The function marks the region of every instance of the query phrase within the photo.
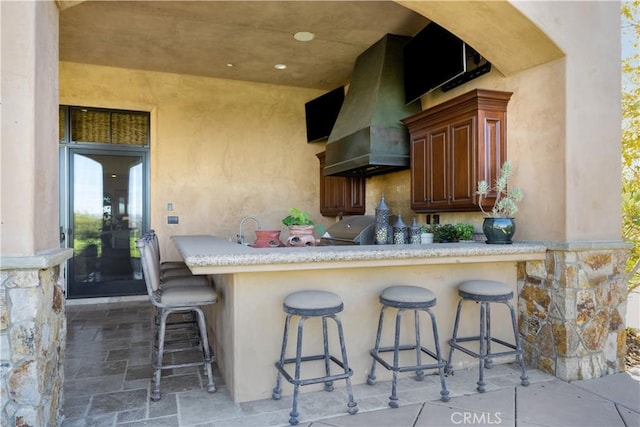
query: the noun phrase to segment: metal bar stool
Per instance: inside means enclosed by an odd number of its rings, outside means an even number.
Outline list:
[[[159,267],[160,283],[160,289],[166,290],[172,287],[179,287],[187,285],[193,285],[210,286],[209,277],[202,275],[193,275],[187,265],[183,262],[174,261],[166,262],[161,262],[161,257],[159,251],[159,240],[153,229],[143,235],[142,240],[147,243],[144,248],[153,252],[157,258]],[[165,323],[167,332],[175,333],[182,331],[186,332],[189,336],[183,339],[164,340],[168,343],[174,344],[180,341],[187,342],[192,342],[199,339],[200,334],[196,316],[194,312],[188,312],[184,313],[177,313],[169,318]],[[157,309],[154,318],[155,350],[157,348],[161,319],[160,311]]]
[[[285,298],[283,305],[283,311],[287,314],[285,322],[281,353],[280,358],[275,364],[278,374],[272,396],[274,400],[279,400],[281,396],[281,381],[282,375],[290,383],[294,385],[293,402],[289,422],[292,426],[298,424],[298,415],[297,406],[300,386],[310,384],[325,383],[325,391],[333,392],[333,381],[345,379],[348,395],[348,412],[352,415],[358,412],[358,408],[353,396],[350,378],[354,372],[348,367],[347,354],[343,332],[342,324],[336,314],[343,311],[343,303],[338,295],[327,291],[310,290],[292,293]],[[322,319],[324,354],[302,356],[302,348],[303,328],[306,320],[313,317]],[[339,342],[342,355],[342,361],[329,354],[327,319],[333,319],[337,327]],[[301,377],[301,364],[304,362],[324,360],[325,370],[325,376],[303,379]],[[285,358],[290,322],[293,316],[299,317],[298,324],[296,354],[295,358]],[[339,366],[343,372],[331,375],[330,369],[331,361]],[[295,372],[293,378],[287,371],[284,365],[295,364]]]
[[[446,364],[441,355],[436,318],[430,307],[436,306],[436,296],[428,289],[416,286],[397,285],[389,287],[383,290],[379,297],[382,307],[380,311],[375,347],[370,352],[373,359],[371,369],[366,382],[370,385],[374,385],[376,380],[375,371],[377,362],[393,372],[392,391],[389,401],[389,407],[398,408],[397,383],[398,372],[416,372],[416,379],[421,382],[424,378],[424,370],[431,369],[438,369],[441,383],[441,401],[445,402],[449,401],[449,393],[446,388],[444,370]],[[394,346],[380,347],[385,310],[390,307],[397,309],[395,329]],[[415,325],[415,344],[407,345],[400,345],[401,318],[405,310],[413,310]],[[425,312],[430,316],[436,352],[430,350],[421,345],[419,311]],[[416,351],[416,364],[408,366],[399,366],[399,351]],[[421,358],[422,352],[434,359],[437,363],[423,364]],[[379,353],[393,352],[393,364],[389,364]]]
[[[154,333],[154,348],[152,366],[154,371],[153,386],[150,396],[151,401],[157,401],[161,399],[160,384],[162,370],[194,366],[203,366],[208,377],[207,390],[210,394],[216,391],[212,366],[216,359],[209,346],[204,312],[201,307],[215,304],[217,300],[217,295],[214,289],[207,284],[195,284],[191,282],[163,289],[160,285],[160,274],[159,261],[152,247],[152,243],[148,237],[137,240],[136,245],[140,252],[143,272],[148,295],[151,303],[156,308],[158,321],[157,329]],[[191,346],[168,349],[166,337],[169,316],[175,313],[192,313],[197,321],[199,335],[198,339],[186,339],[190,342],[196,342]],[[200,351],[202,357],[198,361],[170,364],[164,363],[165,353],[171,353],[194,350]]]
[[[158,237],[153,229],[147,232],[142,238],[148,238],[151,244],[151,248],[154,250],[159,261],[160,274],[160,278],[163,283],[166,279],[178,277],[192,276],[191,271],[185,263],[181,261],[161,261],[159,242]]]
[[[457,309],[452,339],[449,341],[450,349],[446,373],[453,374],[452,358],[455,348],[479,360],[479,378],[477,390],[485,393],[484,368],[490,369],[493,365],[493,358],[503,356],[516,355],[521,369],[521,383],[524,387],[529,385],[529,380],[525,370],[523,356],[524,351],[520,345],[516,316],[514,308],[510,301],[514,296],[512,291],[505,283],[488,280],[473,280],[462,282],[458,287],[458,293],[461,298],[458,304]],[[514,336],[515,345],[491,336],[490,303],[503,303],[509,308]],[[462,305],[466,301],[473,301],[480,304],[480,335],[461,338],[457,336]],[[459,344],[461,342],[472,342],[479,341],[479,352],[473,351]],[[512,350],[492,352],[491,347],[493,341]]]

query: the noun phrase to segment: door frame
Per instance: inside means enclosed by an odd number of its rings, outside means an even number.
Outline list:
[[[142,226],[141,233],[147,232],[150,225],[150,146],[111,144],[81,143],[61,143],[59,148],[60,188],[59,200],[60,210],[60,241],[61,247],[73,249],[73,231],[70,227],[73,223],[73,168],[73,154],[85,154],[119,156],[126,156],[139,155],[142,159]],[[65,297],[69,297],[69,281],[73,279],[74,269],[73,264],[75,255],[66,262],[64,281],[64,291]]]

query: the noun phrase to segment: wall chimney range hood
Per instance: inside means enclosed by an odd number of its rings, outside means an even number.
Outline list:
[[[420,111],[420,102],[405,104],[403,76],[403,47],[410,37],[387,34],[380,40],[370,47],[357,58],[348,91],[326,145],[326,165],[323,171],[324,176],[372,176],[409,168],[410,164],[409,135],[407,129],[401,120]]]

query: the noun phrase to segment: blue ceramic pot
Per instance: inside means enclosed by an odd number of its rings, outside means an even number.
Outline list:
[[[496,218],[485,218],[483,224],[483,232],[487,238],[486,243],[489,244],[512,244],[512,238],[516,230],[515,222],[513,218],[508,218],[498,217]]]

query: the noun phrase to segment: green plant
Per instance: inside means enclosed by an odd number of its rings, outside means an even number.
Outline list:
[[[505,161],[502,166],[499,176],[494,187],[490,186],[488,182],[484,180],[478,182],[477,192],[475,193],[479,195],[479,206],[483,213],[491,217],[502,217],[511,218],[518,211],[517,202],[521,201],[523,197],[523,193],[519,187],[508,188],[508,182],[512,171],[510,162]],[[482,199],[488,197],[490,191],[495,191],[495,202],[490,212],[485,211],[482,203]]]
[[[458,236],[456,228],[453,224],[442,224],[434,226],[434,241],[442,243],[449,242],[454,242],[458,241]]]
[[[455,227],[457,234],[458,239],[461,240],[472,240],[475,229],[473,225],[468,223],[458,223],[453,227]]]
[[[308,225],[314,225],[314,222],[310,218],[310,213],[300,211],[298,208],[290,208],[289,211],[289,215],[283,218],[282,222],[285,226]]]
[[[425,233],[433,233],[433,228],[431,224],[427,224],[420,226],[420,232],[424,234]]]

